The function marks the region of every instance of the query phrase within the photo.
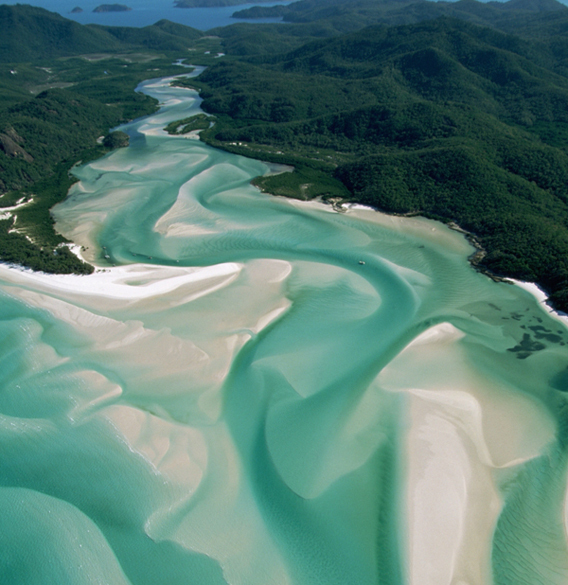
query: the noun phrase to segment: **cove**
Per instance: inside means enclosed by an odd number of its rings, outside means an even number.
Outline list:
[[[131,146],[75,170],[79,181],[54,212],[58,230],[78,245],[99,270],[92,276],[53,276],[0,267],[0,429],[2,461],[0,468],[0,583],[267,585],[411,584],[416,585],[565,583],[568,577],[565,506],[566,492],[567,396],[564,381],[568,355],[566,327],[521,288],[493,281],[474,271],[466,260],[473,250],[461,235],[429,220],[390,217],[362,208],[339,214],[319,203],[306,203],[263,195],[250,185],[251,178],[272,171],[266,164],[209,148],[195,137],[167,136],[164,125],[199,112],[199,96],[164,79],[147,81],[139,88],[163,103],[158,113],[120,128],[131,136]]]

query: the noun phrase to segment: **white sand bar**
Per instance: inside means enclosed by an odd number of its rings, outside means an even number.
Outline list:
[[[88,276],[68,275],[55,275],[25,270],[0,264],[0,279],[15,285],[32,287],[46,292],[69,293],[76,295],[94,295],[108,299],[139,300],[166,294],[186,284],[210,281],[216,279],[226,281],[228,277],[235,277],[243,267],[235,263],[226,263],[217,265],[204,267],[168,267],[145,264],[135,264],[105,269]]]
[[[493,531],[502,506],[497,484],[498,470],[516,465],[540,454],[545,445],[554,438],[555,426],[548,413],[535,402],[494,381],[490,381],[474,370],[460,341],[464,335],[449,323],[443,323],[426,331],[405,348],[379,375],[378,381],[385,390],[407,393],[409,400],[409,411],[405,461],[406,485],[406,535],[409,570],[409,584],[414,585],[485,585],[491,582],[491,544]]]

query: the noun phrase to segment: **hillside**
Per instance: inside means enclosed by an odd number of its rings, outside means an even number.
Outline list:
[[[489,24],[497,18],[518,17],[548,12],[568,12],[567,7],[557,0],[509,0],[505,2],[493,1],[485,3],[474,0],[459,0],[455,2],[430,2],[426,0],[357,0],[347,3],[341,0],[300,0],[287,4],[281,4],[269,7],[255,6],[238,11],[234,15],[239,18],[255,19],[260,18],[281,17],[285,22],[304,23],[326,20],[338,22],[342,19],[352,24],[364,25],[386,23],[393,25],[404,23],[415,23],[421,20],[436,18],[442,16],[461,16],[465,20],[477,19]]]
[[[97,143],[97,139],[122,122],[155,111],[157,101],[133,91],[141,81],[155,76],[180,74],[185,71],[172,62],[187,55],[188,48],[199,46],[203,32],[166,21],[141,29],[83,26],[40,8],[18,6],[0,6],[0,20],[4,35],[0,39],[0,61],[9,62],[0,69],[0,205],[5,208],[22,201],[29,202],[17,211],[17,218],[0,219],[0,259],[51,272],[85,272],[93,269],[82,263],[63,246],[65,240],[54,232],[49,209],[64,198],[72,182],[67,173],[75,162],[100,156],[109,150]],[[203,51],[212,41],[205,40],[200,52],[204,60]]]
[[[124,46],[114,37],[101,29],[86,27],[59,15],[40,8],[27,5],[0,5],[0,29],[3,33],[0,37],[0,63],[19,63],[72,55],[82,54],[105,51],[123,50]]]
[[[243,0],[174,0],[174,6],[180,8],[188,8],[211,7],[231,6],[243,4]],[[257,2],[270,2],[273,0],[257,0]]]
[[[87,28],[101,31],[110,35],[123,46],[131,50],[134,48],[142,48],[157,51],[175,51],[186,52],[189,46],[192,46],[195,41],[203,36],[202,32],[193,28],[165,20],[161,20],[153,25],[141,28],[123,27],[111,27],[96,25],[91,25]]]
[[[114,12],[118,12],[131,11],[132,8],[122,4],[102,4],[93,9],[93,12],[98,13]]]
[[[164,51],[186,50],[191,42],[203,36],[202,32],[193,28],[163,20],[151,26],[142,28],[110,27],[91,25],[85,26],[43,9],[26,5],[0,5],[0,63],[15,63],[44,61],[48,59],[93,53],[127,51],[142,48]]]
[[[568,18],[568,8],[557,0],[509,0],[505,2],[480,2],[476,0],[459,0],[455,2],[420,0],[357,0],[353,2],[344,2],[340,0],[300,0],[289,4],[269,7],[255,6],[235,12],[233,16],[243,19],[251,19],[277,17],[282,18],[284,22],[307,25],[316,23],[335,33],[345,33],[361,29],[371,25],[379,24],[394,26],[413,24],[446,16],[512,33],[519,34],[519,30],[525,30],[529,36],[539,27],[560,19]]]
[[[352,34],[311,42],[293,51],[259,61],[218,63],[198,77],[206,110],[218,117],[216,126],[202,135],[208,142],[248,155],[297,165],[304,186],[312,175],[311,195],[336,195],[346,188],[352,199],[395,213],[417,213],[457,223],[475,234],[488,253],[480,264],[494,273],[539,282],[549,290],[558,306],[568,307],[568,79],[563,74],[563,55],[554,53],[552,47],[454,19],[444,18],[401,27],[372,27]],[[279,190],[279,180],[284,193],[289,194],[293,180],[271,178],[258,184],[270,191]],[[339,181],[336,185],[318,183],[317,172]]]
[[[101,155],[93,140],[121,121],[153,110],[153,101],[132,92],[140,79],[179,72],[171,61],[189,55],[210,67],[198,78],[187,82],[201,90],[204,108],[215,117],[215,125],[201,134],[212,145],[251,157],[295,165],[295,172],[255,180],[263,190],[290,196],[340,198],[363,202],[391,212],[419,214],[457,223],[474,234],[487,253],[476,261],[491,273],[539,282],[559,308],[568,308],[568,9],[554,0],[511,0],[503,4],[461,0],[455,3],[396,0],[341,2],[334,0],[304,0],[287,6],[289,24],[240,24],[204,33],[166,21],[140,29],[80,25],[33,7],[1,7],[0,16],[11,33],[0,39],[0,59],[12,63],[0,73],[0,161],[4,206],[34,194],[34,205],[18,216],[20,234],[9,234],[11,220],[0,221],[0,257],[51,270],[69,269],[65,253],[37,255],[38,250],[60,250],[49,219],[49,207],[64,196],[70,183],[66,172],[77,159]],[[26,245],[22,233],[32,237],[36,247],[23,254]],[[213,59],[218,50],[228,54],[223,60]],[[78,57],[95,51],[93,58]]]

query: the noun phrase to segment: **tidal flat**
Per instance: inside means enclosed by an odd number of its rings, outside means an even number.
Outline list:
[[[485,585],[566,583],[568,576],[566,529],[567,329],[523,288],[492,281],[472,269],[467,260],[473,249],[463,236],[438,223],[419,218],[398,218],[359,208],[338,214],[328,205],[271,197],[250,186],[251,178],[270,172],[269,165],[214,149],[194,139],[166,134],[165,125],[200,112],[198,95],[162,79],[145,82],[139,89],[162,101],[160,112],[119,128],[130,135],[130,146],[74,170],[79,180],[54,212],[59,232],[76,243],[98,270],[90,276],[52,276],[1,266],[0,373],[0,434],[4,447],[0,471],[1,583],[94,583],[240,585],[449,584]]]

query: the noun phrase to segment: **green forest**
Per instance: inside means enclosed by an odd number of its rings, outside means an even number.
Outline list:
[[[155,112],[157,101],[134,91],[142,80],[154,77],[181,74],[189,70],[173,64],[176,59],[187,57],[188,48],[196,49],[204,63],[212,60],[203,52],[217,48],[217,41],[202,40],[203,35],[200,31],[165,21],[140,29],[131,29],[81,25],[39,8],[19,6],[0,6],[0,26],[5,33],[0,40],[0,206],[7,209],[17,203],[28,202],[14,213],[14,217],[0,221],[0,260],[52,273],[90,273],[94,268],[82,262],[69,251],[66,240],[54,231],[50,209],[65,198],[74,180],[69,170],[76,164],[102,156],[111,149],[127,146],[128,135],[110,130],[123,122]]]
[[[281,54],[249,54],[211,66],[192,83],[200,88],[204,110],[216,116],[216,125],[202,133],[202,139],[241,154],[294,165],[304,177],[295,184],[311,186],[294,192],[296,197],[317,196],[333,198],[346,191],[344,198],[397,214],[418,214],[456,224],[473,234],[486,253],[475,257],[478,267],[498,276],[538,282],[547,291],[556,307],[568,309],[568,91],[566,38],[558,21],[567,21],[566,8],[556,3],[537,13],[532,31],[527,28],[523,37],[448,16],[397,26],[378,25],[310,42]],[[283,195],[292,195],[292,179],[281,175],[257,182],[263,189]],[[330,178],[326,183],[315,178],[319,172]],[[518,21],[527,22],[522,13],[513,15]],[[305,178],[312,172],[314,181]]]
[[[184,82],[200,91],[207,114],[175,122],[166,129],[173,134],[199,130],[202,141],[250,157],[294,166],[295,172],[257,178],[253,183],[266,192],[294,197],[357,201],[387,212],[421,215],[457,224],[472,234],[485,253],[475,255],[477,267],[494,275],[538,282],[548,293],[557,309],[568,309],[568,8],[554,0],[511,0],[503,4],[461,0],[454,3],[402,0],[342,2],[335,0],[302,0],[282,6],[250,8],[238,14],[252,21],[204,32],[165,21],[140,29],[82,26],[41,9],[23,6],[0,6],[0,25],[11,32],[0,40],[0,198],[4,208],[26,199],[31,204],[18,210],[17,219],[0,221],[0,259],[48,271],[89,271],[67,251],[64,240],[55,233],[48,209],[67,195],[72,165],[127,143],[126,138],[109,134],[121,122],[153,111],[157,104],[133,90],[143,78],[184,73],[173,62],[178,59],[208,66],[202,75]],[[254,18],[279,15],[285,24],[259,24]]]

